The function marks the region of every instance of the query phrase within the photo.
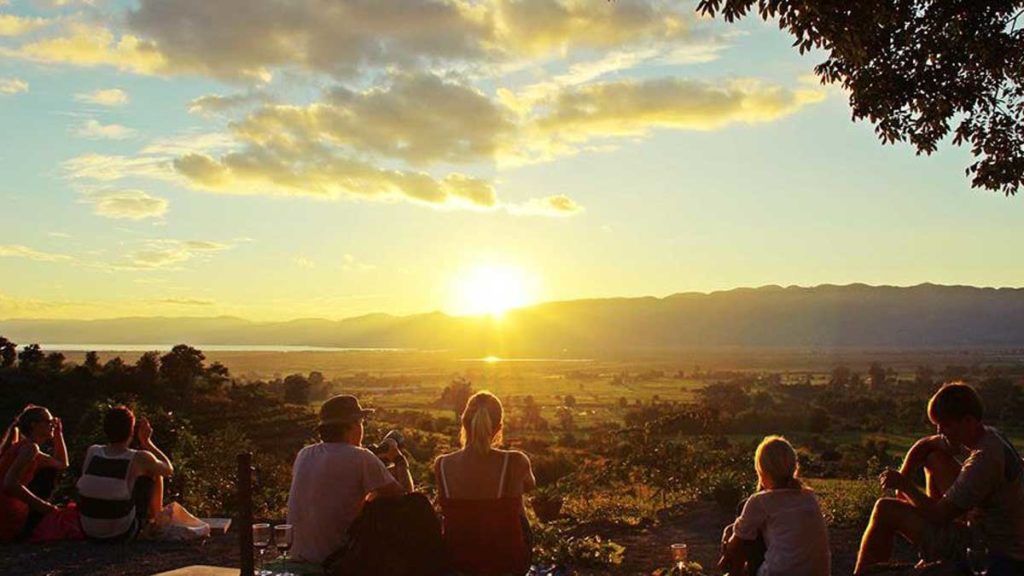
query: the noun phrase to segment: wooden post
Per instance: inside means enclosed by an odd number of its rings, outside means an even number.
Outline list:
[[[240,556],[240,576],[254,576],[254,555],[252,526],[253,522],[252,473],[252,453],[242,453],[237,456],[238,471],[237,476],[238,506],[238,525]]]

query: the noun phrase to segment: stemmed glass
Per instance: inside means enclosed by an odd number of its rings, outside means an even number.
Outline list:
[[[670,547],[673,561],[676,562],[676,567],[678,574],[682,575],[683,573],[685,563],[688,561],[688,546],[684,543],[673,543]]]
[[[282,524],[274,527],[274,539],[276,547],[282,555],[283,561],[284,571],[277,576],[297,576],[288,571],[288,553],[292,545],[293,537],[293,527],[289,524]]]
[[[264,569],[264,553],[269,546],[272,536],[271,525],[266,523],[258,523],[252,525],[253,537],[253,545],[259,552],[259,567],[255,574],[258,576],[272,576],[272,572]]]

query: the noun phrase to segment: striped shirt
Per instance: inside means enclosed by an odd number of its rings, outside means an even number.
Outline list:
[[[132,494],[135,478],[129,478],[129,469],[137,451],[130,449],[115,455],[109,455],[105,446],[95,445],[88,449],[83,466],[83,473],[77,484],[80,500],[81,522],[83,530],[88,537],[104,539],[119,537],[129,532],[133,527],[136,517],[135,505]]]

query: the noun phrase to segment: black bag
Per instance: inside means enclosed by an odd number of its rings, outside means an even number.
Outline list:
[[[396,498],[377,498],[366,504],[349,529],[346,542],[340,549],[325,560],[324,569],[326,576],[439,576],[445,573],[446,561],[440,523],[428,498],[421,493],[412,493]]]

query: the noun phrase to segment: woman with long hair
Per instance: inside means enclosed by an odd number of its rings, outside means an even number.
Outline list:
[[[758,491],[748,499],[735,523],[726,529],[723,539],[723,556],[719,566],[733,576],[829,576],[831,561],[827,528],[817,499],[813,492],[805,487],[798,477],[799,468],[797,455],[791,444],[782,436],[767,436],[756,449],[754,460],[758,481]]]
[[[503,415],[502,404],[496,396],[485,390],[470,397],[461,418],[461,450],[436,458],[435,471],[442,513],[445,543],[454,571],[469,576],[503,576],[509,574],[522,575],[528,570],[530,561],[529,526],[525,518],[523,496],[537,485],[529,459],[523,452],[500,449]]]
[[[58,508],[46,500],[52,491],[56,472],[67,469],[68,459],[60,419],[53,417],[45,407],[30,405],[25,407],[6,431],[0,443],[0,481],[2,485],[0,492],[0,542],[7,542],[28,536],[37,523],[47,514]],[[41,452],[41,446],[51,440],[53,444],[54,456]]]

